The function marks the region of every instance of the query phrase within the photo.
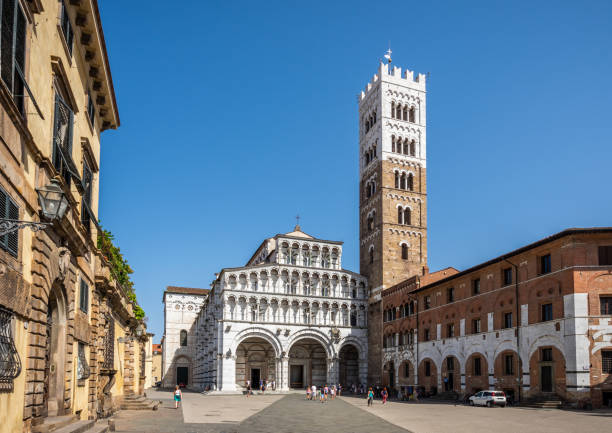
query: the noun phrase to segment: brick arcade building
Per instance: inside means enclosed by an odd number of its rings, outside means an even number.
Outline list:
[[[394,387],[417,386],[430,393],[453,392],[461,395],[484,389],[501,389],[515,398],[530,399],[556,397],[569,402],[592,403],[594,407],[608,404],[612,398],[612,228],[566,230],[461,272],[449,268],[439,272],[410,278],[382,292],[383,328],[383,384]]]

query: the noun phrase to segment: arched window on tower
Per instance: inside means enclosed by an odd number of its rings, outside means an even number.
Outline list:
[[[181,330],[180,333],[180,346],[184,347],[187,346],[187,331],[185,330]]]
[[[404,173],[403,172],[400,178],[400,189],[406,189],[406,174]]]
[[[403,119],[405,122],[408,118],[408,110],[407,106],[404,106],[403,111]]]
[[[408,182],[407,186],[408,190],[413,191],[414,183],[414,176],[411,174],[409,174],[408,178]]]
[[[410,108],[409,115],[409,122],[415,123],[416,111],[414,106]]]
[[[402,244],[401,247],[401,257],[403,260],[407,260],[408,258],[408,247],[406,244]]]
[[[369,232],[373,231],[374,227],[374,214],[371,215],[367,217],[367,231]]]
[[[392,135],[392,152],[396,152],[396,140],[394,135]]]
[[[411,211],[409,208],[405,208],[403,212],[403,224],[406,225],[411,225]]]
[[[356,311],[351,311],[350,314],[350,326],[357,326],[357,315]]]
[[[394,118],[395,116],[395,103],[393,102],[391,102],[391,117]]]
[[[410,154],[411,156],[415,156],[416,152],[415,145],[415,140],[412,140],[410,143]]]
[[[371,195],[370,184],[368,181],[365,186],[366,198],[369,198]]]
[[[400,177],[398,172],[395,172],[395,188],[399,188],[400,186]]]
[[[374,262],[374,247],[371,247],[369,251],[369,260],[370,264],[373,264]]]
[[[401,207],[398,207],[398,219],[397,223],[399,224],[403,224],[403,211]]]
[[[403,145],[403,154],[408,155],[408,141],[409,140],[405,139]]]
[[[402,116],[401,115],[401,105],[398,104],[396,107],[396,118],[400,120],[401,120]]]

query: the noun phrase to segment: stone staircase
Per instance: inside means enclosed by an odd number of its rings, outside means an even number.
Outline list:
[[[148,399],[144,396],[138,395],[125,395],[123,401],[120,406],[121,410],[157,410],[161,402],[159,401],[153,401]]]
[[[108,420],[102,420],[97,422],[93,420],[78,420],[75,415],[67,415],[63,416],[46,417],[42,424],[33,427],[32,430],[35,433],[105,433],[109,431]]]
[[[563,402],[558,396],[554,394],[550,394],[537,397],[526,401],[521,404],[521,406],[525,407],[545,409],[557,409],[562,408]]]

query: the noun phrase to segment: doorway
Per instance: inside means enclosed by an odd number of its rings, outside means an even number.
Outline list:
[[[548,393],[553,392],[553,371],[552,366],[543,365],[541,368],[541,392]]]
[[[304,387],[303,378],[303,365],[291,365],[290,376],[290,387],[299,389]]]
[[[258,389],[259,387],[260,382],[261,378],[261,370],[258,368],[251,368],[251,385],[253,389]]]
[[[177,385],[184,387],[188,385],[189,370],[188,367],[177,367]]]
[[[44,401],[44,416],[54,416],[63,415],[64,411],[64,381],[66,346],[66,311],[62,288],[59,286],[54,286],[51,291],[49,298],[47,309],[47,321],[46,332],[47,340],[45,356],[45,366]]]

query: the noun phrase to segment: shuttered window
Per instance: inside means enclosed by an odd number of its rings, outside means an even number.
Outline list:
[[[70,55],[72,55],[74,35],[74,31],[72,25],[70,21],[68,12],[64,1],[62,0],[61,22],[61,26],[62,32],[68,48]]]
[[[612,246],[599,246],[598,250],[599,260],[599,265],[602,266],[607,266],[612,265]]]
[[[612,296],[600,296],[600,314],[603,315],[612,315]]]
[[[81,221],[89,233],[91,226],[91,219],[93,216],[91,210],[91,198],[92,190],[93,174],[86,161],[84,159],[83,164],[83,178],[82,182],[84,191],[82,199],[81,217]]]
[[[80,310],[86,313],[88,312],[89,300],[89,288],[86,282],[82,279],[81,278],[80,291],[79,306]]]
[[[612,351],[602,351],[602,373],[611,374],[612,374]]]
[[[74,115],[72,110],[59,94],[56,94],[55,101],[54,124],[53,147],[53,164],[68,185],[70,184],[71,175],[73,120]]]
[[[17,0],[1,0],[0,44],[0,76],[13,95],[14,100],[22,116],[25,115],[24,108],[24,92],[30,92],[24,77],[25,61],[26,35],[26,18]]]
[[[3,189],[0,188],[0,219],[19,220],[19,209],[16,204]],[[7,251],[12,255],[16,257],[18,256],[18,251],[19,247],[18,242],[18,230],[13,231],[13,232],[0,236],[0,248],[1,248]]]
[[[92,126],[94,126],[95,116],[95,107],[93,99],[91,95],[91,92],[88,91],[88,100],[87,111],[88,117]]]

